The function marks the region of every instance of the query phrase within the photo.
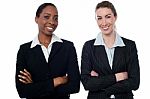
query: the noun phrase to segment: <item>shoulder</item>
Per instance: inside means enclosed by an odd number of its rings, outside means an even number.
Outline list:
[[[126,46],[131,46],[135,45],[135,41],[122,37],[121,37],[123,41]]]
[[[26,42],[28,43],[25,43],[21,45],[20,46],[19,50],[18,51],[18,55],[25,55],[30,49],[31,42]]]
[[[62,42],[63,46],[69,46],[67,47],[71,46],[74,46],[74,43],[68,40],[62,39],[60,39],[64,42],[63,43]]]
[[[31,45],[32,41],[25,43],[21,45],[20,44],[20,49],[29,49]]]
[[[86,41],[84,45],[86,46],[87,45],[94,45],[94,43],[96,39],[94,39]]]
[[[60,40],[62,40],[64,44],[72,44],[74,43],[68,40],[62,39]]]
[[[89,47],[87,48],[94,46],[94,43],[96,39],[92,39],[90,40],[89,40],[85,42],[83,47]]]
[[[94,49],[94,43],[96,39],[91,39],[93,40],[89,40],[84,43],[82,50],[82,52],[89,52]]]
[[[76,50],[73,42],[67,40],[61,39],[63,41],[62,46],[65,50],[67,50],[68,53],[75,52]]]

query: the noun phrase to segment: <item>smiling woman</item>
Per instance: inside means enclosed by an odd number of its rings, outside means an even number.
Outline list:
[[[88,99],[133,99],[133,95],[132,91],[137,89],[139,88],[140,78],[140,73],[139,64],[136,46],[134,41],[122,37],[116,32],[115,27],[115,23],[117,18],[117,14],[115,9],[112,3],[108,1],[101,1],[103,2],[97,4],[95,12],[96,14],[96,20],[99,27],[101,31],[96,38],[88,41],[84,44],[82,53],[81,70],[81,78],[84,88],[89,91],[88,95]]]
[[[36,16],[35,20],[38,25],[40,34],[44,34],[45,33],[47,35],[52,35],[52,34],[55,30],[57,28],[58,22],[58,12],[55,6],[46,6],[42,11],[39,16],[40,9],[42,9],[42,7],[40,8],[39,9],[36,14]]]
[[[58,23],[58,13],[57,9],[55,5],[51,3],[44,3],[38,8],[36,13],[35,22],[37,23],[39,31],[38,36],[30,42],[21,45],[17,55],[16,72],[16,86],[18,93],[21,98],[34,99],[69,99],[70,95],[71,94],[76,93],[79,91],[80,85],[80,77],[77,58],[76,51],[74,46],[72,42],[62,39],[58,37],[53,33],[57,27]]]

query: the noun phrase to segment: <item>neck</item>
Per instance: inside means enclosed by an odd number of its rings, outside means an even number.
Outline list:
[[[52,35],[44,35],[43,33],[39,33],[38,37],[41,44],[42,44],[46,47],[48,47],[48,45],[49,45],[51,41]]]
[[[115,42],[116,37],[116,33],[114,32],[108,35],[103,35],[105,34],[102,35],[103,37],[104,42],[108,48],[112,48]]]

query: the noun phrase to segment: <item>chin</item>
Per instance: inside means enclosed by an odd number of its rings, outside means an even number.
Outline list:
[[[53,33],[53,32],[49,32],[44,34],[47,36],[51,36]]]
[[[103,31],[101,32],[105,35],[108,35],[112,33],[104,31]]]

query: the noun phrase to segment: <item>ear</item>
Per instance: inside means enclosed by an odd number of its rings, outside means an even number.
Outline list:
[[[35,17],[35,22],[38,23],[38,17]]]

